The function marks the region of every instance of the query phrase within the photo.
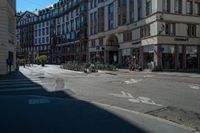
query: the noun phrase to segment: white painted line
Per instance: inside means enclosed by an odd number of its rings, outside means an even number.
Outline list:
[[[121,91],[121,94],[110,93],[109,95],[121,98],[129,98],[127,100],[130,102],[137,103],[141,103],[151,105],[162,107],[163,105],[155,103],[151,98],[145,97],[139,96],[141,97],[134,98],[131,93],[127,92]]]
[[[139,80],[133,79],[129,79],[131,80],[125,81],[125,84],[134,84],[142,81],[142,79],[137,79]]]
[[[144,75],[144,78],[149,78],[153,77],[153,75]]]
[[[198,90],[200,90],[200,85],[195,84],[193,85],[188,85],[191,89]]]

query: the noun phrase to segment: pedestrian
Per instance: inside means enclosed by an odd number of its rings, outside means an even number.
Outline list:
[[[16,71],[19,71],[19,60],[17,60],[16,63]]]
[[[131,60],[131,71],[134,71],[135,67],[135,59],[133,57]]]

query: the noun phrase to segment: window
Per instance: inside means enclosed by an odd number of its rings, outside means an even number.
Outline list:
[[[196,37],[196,25],[192,24],[188,24],[187,27],[188,25],[187,34],[188,32],[188,36]]]
[[[99,46],[103,46],[103,38],[99,38]]]
[[[49,41],[49,37],[46,37],[46,43],[50,42]]]
[[[75,30],[74,29],[74,20],[71,20],[71,31]]]
[[[151,0],[146,0],[146,16],[150,15],[152,12],[152,4]]]
[[[123,42],[127,42],[132,41],[132,31],[127,31],[129,32],[124,32],[123,35]]]
[[[168,12],[169,14],[170,10],[171,6],[170,7],[171,3],[170,1],[172,0],[163,0],[163,10],[164,12]]]
[[[93,27],[94,19],[94,14],[92,12],[90,15],[90,34],[93,35],[94,33],[94,25]]]
[[[175,13],[182,13],[182,0],[175,0]]]
[[[129,4],[130,12],[129,14],[130,18],[130,23],[133,23],[134,21],[134,0],[129,0]]]
[[[147,25],[140,28],[140,34],[141,38],[145,37],[150,36],[150,25]]]
[[[138,0],[137,3],[138,1],[138,20],[141,20],[142,18],[142,0]]]
[[[91,48],[95,48],[95,40],[91,40]]]
[[[49,33],[49,28],[47,26],[46,31],[47,36]]]
[[[97,12],[94,12],[94,34],[96,34],[98,29],[98,25],[97,24],[98,20],[97,16]]]
[[[38,32],[39,32],[39,36],[41,36],[41,29],[39,29]]]
[[[45,35],[45,28],[43,28],[42,31],[42,35]]]
[[[193,12],[193,2],[191,0],[187,0],[187,6],[186,4],[187,10],[187,14],[190,14],[190,16]]]
[[[196,11],[196,15],[200,15],[200,2],[196,2],[195,5]]]
[[[49,21],[46,21],[46,26],[49,26]]]
[[[37,37],[37,30],[35,30],[35,37]]]
[[[112,2],[108,7],[108,12],[109,16],[108,23],[109,25],[108,26],[109,30],[114,28],[114,5]]]
[[[100,32],[104,31],[104,7],[102,7],[98,9],[98,31]]]
[[[42,43],[45,43],[45,40],[43,36],[42,41]]]
[[[175,28],[176,30],[175,25],[174,23],[166,23],[165,26],[165,34],[171,36],[175,36]]]

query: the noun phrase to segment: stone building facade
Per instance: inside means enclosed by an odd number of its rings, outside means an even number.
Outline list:
[[[1,0],[0,3],[0,74],[6,74],[10,71],[14,71],[15,69],[16,64],[15,61],[15,45],[16,41],[15,34],[15,21],[16,5],[16,1],[14,0]]]

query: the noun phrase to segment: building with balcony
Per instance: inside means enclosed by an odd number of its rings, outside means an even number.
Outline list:
[[[16,11],[16,1],[14,0],[1,0],[0,3],[0,74],[6,74],[11,71],[14,71],[15,69],[16,64],[15,57],[15,50],[16,44],[15,46],[16,41],[15,34],[15,23],[16,15],[15,17]]]
[[[30,12],[29,11],[22,13],[18,19],[17,24],[17,32],[18,34],[17,39],[20,45],[19,54],[21,57],[34,63],[35,58],[41,55],[48,55],[48,63],[62,63],[67,61],[71,61],[86,62],[88,59],[87,22],[87,9],[88,3],[87,5],[87,0],[59,0],[58,2],[48,7]]]
[[[127,66],[128,58],[134,58],[135,62],[144,68],[152,68],[162,70],[200,70],[200,0],[108,0],[92,0],[88,3],[89,9],[88,15],[89,53],[89,58],[90,62],[96,62],[98,61],[109,64],[118,63],[122,66]]]
[[[53,6],[53,10],[51,10],[51,26],[52,54],[52,62],[57,63],[65,62],[69,61],[86,62],[88,59],[88,54],[87,23],[87,9],[88,3],[87,5],[87,0],[60,0],[59,2],[54,4]]]

